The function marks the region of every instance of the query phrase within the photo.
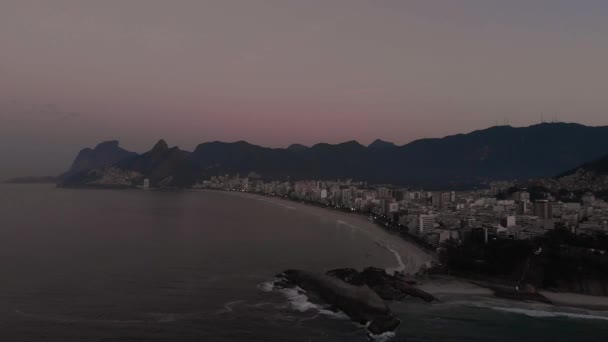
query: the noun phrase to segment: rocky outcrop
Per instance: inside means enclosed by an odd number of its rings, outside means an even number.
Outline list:
[[[353,321],[363,324],[369,323],[368,330],[373,334],[379,334],[393,330],[399,325],[399,321],[391,312],[385,301],[401,300],[407,297],[416,297],[428,302],[436,300],[434,296],[415,287],[415,281],[406,279],[399,275],[391,275],[382,269],[370,267],[361,272],[350,268],[337,269],[329,271],[325,274],[320,274],[298,270],[288,270],[279,275],[280,281],[275,283],[275,287],[293,287],[297,286],[310,293],[317,294],[322,300],[346,313]]]
[[[422,299],[427,302],[431,302],[437,300],[434,296],[414,286],[416,282],[394,275],[388,274],[384,269],[369,267],[360,272],[354,269],[347,268],[328,271],[327,275],[338,278],[350,284],[359,286],[366,285],[373,289],[383,300],[401,300],[409,296]]]
[[[389,308],[379,295],[366,285],[356,285],[350,284],[336,277],[299,270],[288,270],[279,275],[281,281],[274,286],[292,287],[297,286],[306,291],[313,292],[317,294],[327,303],[334,306],[342,311],[354,321],[363,324],[369,323],[368,330],[373,334],[380,334],[395,330],[400,323],[399,319],[394,316]]]
[[[553,303],[547,298],[544,295],[540,294],[534,286],[530,284],[524,284],[520,287],[514,287],[499,285],[491,285],[476,283],[481,286],[486,287],[493,291],[495,296],[499,298],[521,301],[531,301],[544,303],[549,304]]]
[[[177,147],[170,148],[164,140],[160,140],[150,151],[139,155],[135,154],[125,159],[121,159],[110,164],[91,168],[86,168],[96,163],[103,164],[100,159],[95,159],[95,163],[76,163],[80,166],[74,170],[82,168],[85,169],[74,173],[69,172],[61,182],[59,186],[70,187],[108,187],[112,188],[133,187],[142,185],[144,179],[148,179],[151,187],[189,187],[195,183],[199,174],[199,168],[188,159],[189,152],[181,150]],[[117,141],[104,144],[100,149],[106,151],[117,148]],[[83,154],[89,155],[90,151]],[[110,162],[106,157],[105,161]]]
[[[196,182],[199,171],[198,167],[191,162],[188,157],[190,153],[186,151],[181,150],[177,147],[170,148],[166,142],[161,139],[150,151],[133,158],[124,161],[117,164],[120,168],[140,173],[150,180],[151,185],[155,187],[185,187],[193,185]]]
[[[98,168],[102,168],[110,166],[119,162],[136,156],[138,154],[121,148],[118,141],[113,140],[100,143],[94,149],[86,148],[80,151],[67,172],[60,177],[64,180],[66,180],[73,176],[82,172]]]

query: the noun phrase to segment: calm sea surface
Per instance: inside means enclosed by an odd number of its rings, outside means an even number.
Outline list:
[[[333,268],[376,266],[391,269],[414,270],[428,259],[423,252],[373,226],[363,218],[278,200],[244,194],[200,191],[165,192],[151,191],[69,190],[46,185],[0,185],[0,341],[296,341],[367,341],[365,331],[340,315],[330,314],[300,296],[268,290],[268,282],[283,269],[294,268],[321,271]],[[391,304],[392,310],[402,318],[402,324],[391,341],[608,341],[608,312],[572,310],[566,316],[541,305],[519,304],[479,297],[454,295],[441,297],[441,303],[429,304],[414,300]]]

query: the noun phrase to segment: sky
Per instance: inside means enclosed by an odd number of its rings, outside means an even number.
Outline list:
[[[377,138],[403,144],[416,139],[462,133],[506,123],[519,127],[552,120],[608,126],[608,1],[602,0],[245,0],[1,0],[0,11],[0,177],[57,174],[65,170],[80,148],[117,138],[126,149],[142,152],[148,150],[160,137],[189,151],[201,142],[246,140],[263,146],[285,147],[292,143],[311,145],[320,142],[336,143],[354,139],[366,145]]]

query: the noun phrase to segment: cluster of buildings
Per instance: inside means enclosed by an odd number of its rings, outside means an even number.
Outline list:
[[[527,240],[541,235],[557,227],[566,228],[577,234],[587,234],[608,233],[608,204],[589,193],[584,196],[580,202],[565,203],[556,200],[550,196],[543,200],[531,200],[530,193],[524,190],[513,193],[506,199],[499,200],[495,196],[514,185],[508,182],[497,182],[490,184],[490,189],[460,192],[450,191],[429,191],[398,188],[390,185],[380,185],[370,186],[364,182],[342,181],[264,181],[256,175],[252,177],[226,176],[213,177],[195,187],[203,188],[251,192],[300,200],[371,215],[385,219],[396,229],[414,236],[433,246],[438,246],[446,240],[463,241],[470,238],[486,243],[492,239],[506,239]]]

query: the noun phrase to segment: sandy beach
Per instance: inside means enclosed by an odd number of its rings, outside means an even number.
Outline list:
[[[550,300],[556,305],[589,308],[599,310],[608,310],[608,297],[586,295],[573,293],[561,292],[543,291],[539,292]]]
[[[433,276],[432,278],[420,280],[418,287],[423,290],[439,297],[449,295],[463,296],[488,297],[496,298],[491,290],[473,283],[465,279],[456,278],[447,276]],[[586,295],[573,293],[548,291],[539,291],[539,293],[549,299],[555,307],[564,307],[579,308],[597,310],[608,310],[608,297]]]

